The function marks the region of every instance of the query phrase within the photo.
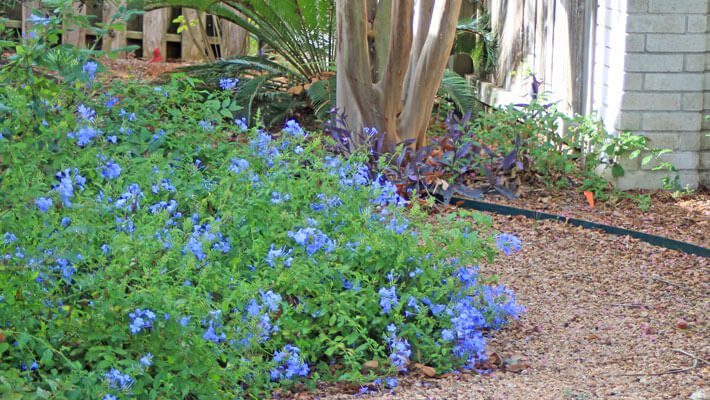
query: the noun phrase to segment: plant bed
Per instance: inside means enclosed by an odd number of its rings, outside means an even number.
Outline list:
[[[391,388],[416,362],[440,372],[484,367],[486,339],[523,311],[506,288],[479,274],[475,265],[492,260],[498,251],[489,220],[474,212],[440,217],[435,227],[427,224],[429,216],[416,203],[408,207],[393,186],[362,164],[362,153],[345,159],[327,154],[323,136],[308,134],[291,120],[276,138],[231,116],[240,107],[230,100],[237,81],[224,78],[219,92],[198,91],[199,82],[178,74],[168,83],[157,87],[120,81],[104,86],[98,64],[89,61],[79,65],[71,85],[23,71],[46,86],[37,99],[21,75],[4,75],[10,89],[1,93],[9,104],[33,104],[2,121],[0,144],[1,198],[0,325],[0,393],[4,397],[54,394],[68,398],[265,398],[272,393],[314,390],[318,382],[343,381],[365,384],[380,378]],[[504,251],[517,250],[517,243],[497,240]],[[476,224],[462,219],[472,215]]]

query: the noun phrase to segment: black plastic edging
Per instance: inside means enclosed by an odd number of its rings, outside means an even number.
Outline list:
[[[704,257],[710,257],[710,249],[700,246],[663,237],[597,223],[553,214],[495,204],[473,200],[453,197],[450,203],[464,208],[495,213],[505,215],[520,215],[537,220],[553,220],[560,221],[575,226],[584,227],[582,228],[600,230],[606,233],[621,236],[629,236],[643,241],[653,245],[662,247]]]

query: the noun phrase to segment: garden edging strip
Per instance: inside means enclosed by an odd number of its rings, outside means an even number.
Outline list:
[[[690,254],[697,255],[704,257],[710,257],[710,249],[700,246],[664,237],[598,223],[588,221],[574,218],[570,218],[559,215],[513,207],[484,202],[464,198],[452,197],[451,203],[463,208],[489,212],[504,215],[520,215],[537,220],[551,220],[560,221],[574,226],[578,226],[587,229],[593,229],[600,230],[606,233],[621,236],[629,236],[643,241],[653,245]]]

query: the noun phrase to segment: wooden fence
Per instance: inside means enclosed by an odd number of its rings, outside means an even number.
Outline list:
[[[530,91],[533,73],[543,84],[541,90],[550,92],[553,100],[560,101],[560,105],[563,110],[581,113],[587,111],[590,101],[589,87],[593,57],[592,49],[596,8],[594,0],[486,0],[485,8],[490,13],[492,26],[498,40],[499,50],[497,69],[487,79],[491,85],[488,91],[482,89],[484,100],[491,95],[491,86],[500,93],[500,89],[507,91],[507,97],[496,101],[488,99],[492,102],[504,103],[530,99]]]
[[[207,37],[206,41],[210,44],[213,54],[220,58],[246,54],[248,47],[248,33],[236,25],[211,15],[201,14],[201,22],[178,34],[178,24],[172,21],[177,17],[183,14],[188,21],[196,21],[198,13],[193,9],[166,8],[147,12],[142,15],[134,16],[127,24],[124,30],[117,30],[101,39],[100,47],[105,50],[113,50],[122,48],[128,45],[134,45],[140,48],[133,53],[137,57],[152,57],[154,50],[158,49],[163,59],[198,61],[206,57],[200,25],[204,28]],[[10,20],[6,25],[17,30],[18,36],[28,32],[28,19],[41,3],[37,0],[27,0],[5,9],[0,9],[0,15]],[[118,6],[126,0],[91,0],[77,3],[75,10],[77,14],[93,16],[95,21],[107,23],[118,11]],[[85,29],[68,27],[62,37],[62,43],[84,46],[93,44],[97,38]]]

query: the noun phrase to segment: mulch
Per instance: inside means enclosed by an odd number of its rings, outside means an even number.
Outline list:
[[[484,201],[538,211],[556,214],[638,231],[682,241],[705,247],[710,247],[710,191],[704,190],[676,197],[665,191],[634,191],[629,194],[651,196],[652,201],[649,210],[642,210],[632,198],[619,199],[614,202],[596,202],[592,208],[583,194],[573,189],[565,190],[548,190],[540,188],[529,188],[520,193],[517,200],[509,200],[504,197],[487,195]]]

